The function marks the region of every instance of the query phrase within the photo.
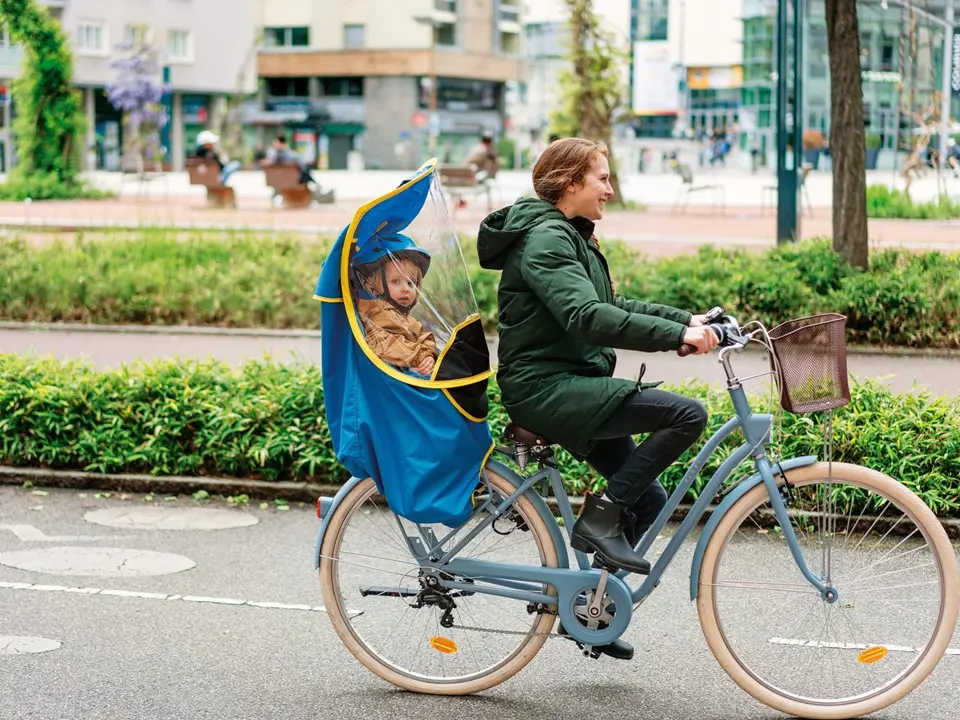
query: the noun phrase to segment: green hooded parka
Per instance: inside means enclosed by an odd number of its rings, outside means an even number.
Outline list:
[[[513,422],[544,435],[582,460],[594,446],[593,436],[624,398],[639,388],[659,385],[613,377],[616,361],[615,348],[648,352],[678,350],[692,314],[667,306],[614,296],[607,262],[592,238],[595,223],[581,217],[570,219],[545,200],[525,198],[484,218],[478,234],[478,254],[481,267],[502,271],[498,292],[499,323],[498,380],[504,405]]]

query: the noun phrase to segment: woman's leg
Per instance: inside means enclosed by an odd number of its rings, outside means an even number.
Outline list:
[[[706,426],[707,414],[701,403],[694,399],[673,393],[654,389],[648,389],[630,394],[599,429],[596,436],[599,441],[586,461],[608,478],[607,496],[622,506],[629,508],[635,505],[663,472],[700,438]],[[631,436],[646,433],[650,434],[624,458],[625,443]],[[615,462],[621,462],[620,467],[607,476]]]

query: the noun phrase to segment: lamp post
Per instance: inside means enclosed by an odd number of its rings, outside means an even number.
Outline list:
[[[431,32],[429,80],[430,84],[428,99],[428,149],[432,155],[436,150],[439,129],[439,119],[437,115],[437,74],[436,31],[440,24],[437,20],[430,16],[414,16],[414,20],[419,23],[430,27]]]
[[[803,19],[802,0],[779,0],[777,4],[777,179],[778,204],[777,211],[777,244],[795,241],[799,235],[798,207],[799,203],[798,158],[802,157],[802,25]],[[787,152],[788,139],[792,135],[793,152],[789,156]],[[792,114],[788,113],[788,103],[792,96],[793,103]],[[793,73],[793,84],[788,83],[791,69]]]

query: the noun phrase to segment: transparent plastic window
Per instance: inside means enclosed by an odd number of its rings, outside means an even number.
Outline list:
[[[350,259],[350,290],[367,346],[382,361],[408,375],[429,379],[434,376],[445,350],[461,328],[477,318],[478,310],[454,223],[437,176],[433,174],[424,204],[413,220],[399,231],[392,230],[386,222],[369,237],[358,237],[356,247]]]

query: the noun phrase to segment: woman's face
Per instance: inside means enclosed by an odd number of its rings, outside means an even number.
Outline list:
[[[610,181],[610,173],[608,161],[606,157],[598,153],[595,156],[590,168],[580,183],[569,185],[562,200],[565,213],[569,216],[582,216],[593,221],[599,221],[603,216],[605,204],[614,194]]]

